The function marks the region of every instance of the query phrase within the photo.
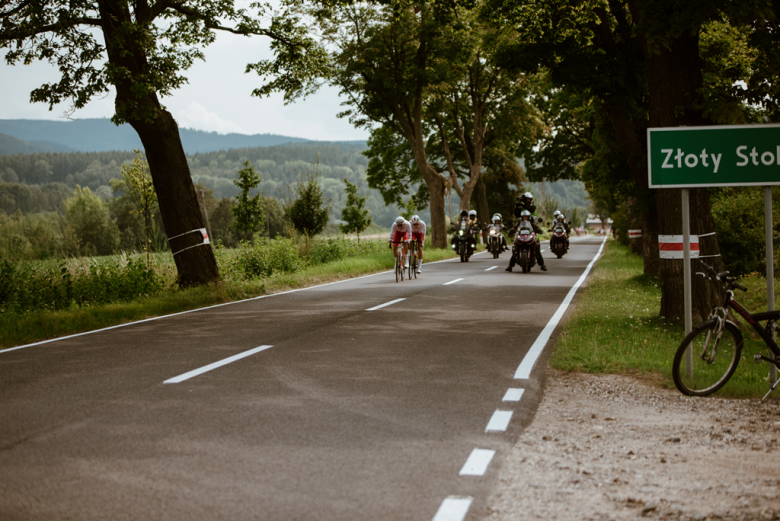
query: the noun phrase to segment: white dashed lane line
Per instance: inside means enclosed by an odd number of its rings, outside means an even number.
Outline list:
[[[485,271],[490,271],[497,268],[499,266],[493,266],[491,267],[484,270]]]
[[[202,367],[167,380],[162,383],[167,384],[172,384],[179,383],[204,373],[218,368],[256,353],[263,351],[272,347],[271,345],[263,345],[227,358]]]
[[[495,450],[481,449],[475,448],[472,452],[462,468],[459,475],[482,476],[484,475],[491,461],[495,454]]]
[[[524,392],[524,389],[515,388],[511,388],[506,391],[502,401],[508,401],[515,402],[519,402]]]
[[[371,311],[380,309],[402,301],[406,299],[404,298],[400,298],[382,304],[371,308],[369,308],[365,311]]]
[[[491,432],[506,431],[507,428],[513,414],[513,411],[509,411],[495,410],[486,428],[486,432]]]
[[[465,517],[472,502],[473,498],[469,497],[449,496],[442,503],[432,521],[462,521]]]
[[[464,280],[463,278],[459,278],[454,280],[453,280],[449,282],[442,284],[445,285],[450,285],[458,282]]]

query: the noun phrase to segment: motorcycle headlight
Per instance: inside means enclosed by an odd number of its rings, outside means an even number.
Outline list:
[[[463,236],[462,235],[464,234],[463,230],[461,230],[459,231],[459,235]]]
[[[453,243],[452,248],[452,249],[456,249],[456,247]]]

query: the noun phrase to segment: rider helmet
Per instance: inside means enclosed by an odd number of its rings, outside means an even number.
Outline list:
[[[465,210],[461,210],[460,215],[461,218],[464,218],[468,217],[468,211],[464,209]]]
[[[405,220],[403,216],[398,216],[395,220],[395,224],[400,227],[401,226],[405,223]]]
[[[563,222],[565,219],[565,215],[561,213],[557,217],[558,221]]]
[[[557,217],[562,213],[558,210],[556,210],[553,215],[555,216],[553,217],[557,219]]]
[[[523,197],[529,200],[532,200],[533,198],[533,194],[529,192],[527,192],[523,194]]]
[[[525,220],[530,220],[531,216],[531,215],[530,211],[526,210],[523,210],[521,213],[521,218]]]
[[[477,213],[475,210],[472,210],[468,212],[469,218],[473,220],[476,219]]]
[[[494,214],[491,219],[491,221],[495,223],[495,222],[499,222],[500,224],[500,219],[501,221],[499,214]]]
[[[497,216],[499,220],[502,220],[502,217],[500,213],[496,213],[495,216]]]
[[[420,219],[418,215],[415,215],[411,217],[410,222],[412,224],[418,224],[420,221]]]

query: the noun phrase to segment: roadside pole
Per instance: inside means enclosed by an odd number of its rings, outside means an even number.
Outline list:
[[[764,186],[765,198],[765,233],[766,255],[766,270],[767,292],[767,311],[772,311],[775,309],[774,296],[774,272],[773,249],[773,227],[772,204],[772,186]],[[774,384],[777,379],[777,369],[774,364],[770,364],[770,384]],[[771,336],[774,338],[774,331]]]
[[[684,311],[685,331],[686,337],[692,330],[692,306],[691,283],[690,241],[689,188],[682,188],[681,192],[682,202],[682,216],[684,279]],[[686,371],[689,378],[692,378],[692,349],[690,345],[685,354]]]

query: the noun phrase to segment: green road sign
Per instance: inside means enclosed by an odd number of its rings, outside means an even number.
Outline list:
[[[684,188],[722,186],[780,185],[780,124],[746,125],[723,126],[648,128],[648,167],[650,188]]]

